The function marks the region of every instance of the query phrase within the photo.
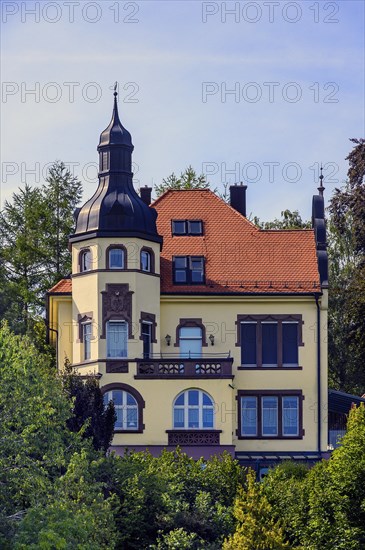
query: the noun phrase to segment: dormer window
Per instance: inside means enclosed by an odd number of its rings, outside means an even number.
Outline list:
[[[80,266],[80,270],[81,272],[85,272],[91,270],[92,264],[92,257],[91,250],[89,249],[85,249],[80,252],[79,262]]]
[[[203,235],[203,224],[202,220],[172,220],[172,234],[175,236],[196,236]]]
[[[173,280],[175,284],[205,284],[204,261],[204,256],[173,256]]]
[[[111,269],[125,269],[125,252],[124,248],[120,247],[110,247],[108,250],[108,268]]]

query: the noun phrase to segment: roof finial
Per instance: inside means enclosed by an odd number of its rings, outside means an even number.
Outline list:
[[[118,85],[117,80],[114,85],[114,95],[115,99],[118,94],[117,89]]]
[[[325,188],[323,185],[323,178],[324,180],[323,171],[323,167],[321,162],[320,171],[320,177],[319,175],[320,184],[318,188],[319,194],[319,195],[323,197],[323,195]]]

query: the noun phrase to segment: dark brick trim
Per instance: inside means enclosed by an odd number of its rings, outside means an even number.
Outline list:
[[[298,367],[287,367],[283,366],[282,353],[283,345],[282,326],[283,322],[296,322],[298,327],[297,336],[297,347],[304,346],[302,335],[302,327],[304,323],[301,314],[262,314],[258,315],[252,314],[239,314],[235,323],[236,324],[237,332],[236,347],[241,347],[241,322],[249,322],[256,323],[256,367],[243,367],[243,364],[238,368],[257,369],[265,369],[267,368],[262,366],[262,322],[273,322],[277,323],[277,367],[273,367],[276,369],[284,369],[293,368],[298,369]]]
[[[81,248],[78,254],[78,270],[79,274],[90,273],[91,270],[82,270],[82,259],[86,252],[90,252],[91,256],[92,254],[91,249],[88,245],[88,247]]]
[[[179,324],[176,328],[176,341],[173,347],[180,347],[180,333],[179,335],[180,328],[187,327],[198,327],[202,329],[202,346],[207,347],[208,345],[206,339],[206,328],[202,321],[202,318],[180,318]]]
[[[156,320],[156,316],[153,314],[141,311],[139,323],[140,323],[140,340],[143,340],[142,333],[142,323],[145,322],[149,322],[151,325],[151,343],[157,343],[156,334],[156,329],[157,325]]]
[[[74,278],[91,274],[106,272],[114,272],[118,273],[118,272],[122,273],[129,272],[127,273],[135,272],[144,274],[159,278],[160,278],[160,274],[151,272],[143,271],[140,269],[97,269],[93,270],[89,270],[84,272],[72,274],[71,278]],[[61,293],[55,293],[56,295]]]
[[[139,271],[143,273],[155,273],[155,255],[153,249],[149,247],[143,246],[140,250],[140,269]],[[142,263],[141,256],[143,251],[148,252],[150,256],[150,270],[148,271],[142,270]]]
[[[93,316],[93,312],[84,312],[86,313],[78,314],[77,320],[78,326],[78,339],[75,341],[78,343],[83,343],[83,327],[82,325],[87,322],[91,322],[92,323]],[[95,338],[94,334],[91,339],[95,339]]]
[[[125,320],[128,324],[128,339],[134,339],[132,323],[132,296],[134,292],[129,290],[129,285],[123,283],[121,284],[106,284],[106,289],[101,292],[102,296],[102,333],[100,337],[102,339],[106,339],[106,325],[109,320]]]

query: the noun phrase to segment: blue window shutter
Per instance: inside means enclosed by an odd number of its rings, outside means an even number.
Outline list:
[[[282,323],[283,349],[283,365],[298,365],[298,323]]]
[[[241,323],[241,365],[256,365],[257,361],[256,354],[256,323]]]
[[[277,323],[262,323],[262,362],[263,366],[268,365],[277,365]]]

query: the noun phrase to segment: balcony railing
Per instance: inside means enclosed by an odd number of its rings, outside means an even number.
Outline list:
[[[225,354],[225,357],[210,357],[188,358],[154,358],[137,360],[137,373],[136,378],[168,378],[172,379],[189,378],[233,378],[232,369],[233,358],[227,357]]]

